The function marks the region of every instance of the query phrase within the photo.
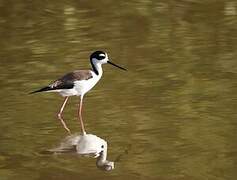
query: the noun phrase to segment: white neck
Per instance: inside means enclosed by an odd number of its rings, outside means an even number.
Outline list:
[[[93,71],[94,71],[96,75],[101,76],[102,76],[103,72],[102,68],[102,64],[99,63],[92,59],[91,66],[92,64]]]
[[[101,76],[103,72],[102,65],[98,63],[97,63],[94,65],[97,70],[99,74],[99,76]]]

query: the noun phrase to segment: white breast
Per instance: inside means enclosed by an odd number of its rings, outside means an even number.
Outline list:
[[[93,76],[93,78],[86,80],[79,81],[75,81],[75,85],[74,87],[77,92],[77,95],[83,95],[93,88],[97,82],[98,82],[100,78],[97,76]]]

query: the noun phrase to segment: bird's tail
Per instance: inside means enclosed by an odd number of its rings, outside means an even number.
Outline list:
[[[52,88],[48,86],[47,86],[45,87],[44,87],[40,89],[29,93],[30,94],[34,94],[35,93],[48,91],[52,90]]]

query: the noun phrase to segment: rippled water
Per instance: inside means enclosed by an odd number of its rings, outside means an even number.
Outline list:
[[[236,143],[237,119],[236,111],[237,103],[237,50],[237,4],[235,0],[217,1],[207,1],[185,0],[181,1],[137,0],[127,2],[102,0],[103,1],[55,1],[6,1],[0,0],[0,80],[1,84],[0,129],[0,180],[37,180],[112,179],[136,179],[223,180],[236,180],[237,147]],[[123,154],[112,172],[99,171],[95,166],[94,159],[78,157],[74,155],[65,155],[55,156],[41,154],[40,152],[52,148],[67,136],[55,115],[64,99],[56,94],[46,94],[28,95],[29,92],[47,84],[70,70],[89,68],[88,58],[91,52],[98,49],[105,50],[113,61],[127,68],[127,73],[108,65],[104,65],[104,75],[98,85],[86,95],[83,114],[87,131],[105,139],[109,144],[109,159],[114,160],[119,154]],[[65,120],[74,133],[80,130],[76,117],[78,97],[71,97],[65,111]]]

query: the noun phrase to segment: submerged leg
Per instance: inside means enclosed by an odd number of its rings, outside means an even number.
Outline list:
[[[82,134],[85,135],[86,133],[84,126],[84,124],[82,118],[82,111],[83,101],[83,97],[81,94],[80,101],[78,109],[78,120],[80,121]]]
[[[58,114],[57,115],[58,118],[61,122],[65,130],[70,134],[71,134],[71,132],[69,128],[67,126],[63,119],[62,114],[65,106],[67,102],[69,97],[67,95],[67,98],[66,96],[62,105]]]

